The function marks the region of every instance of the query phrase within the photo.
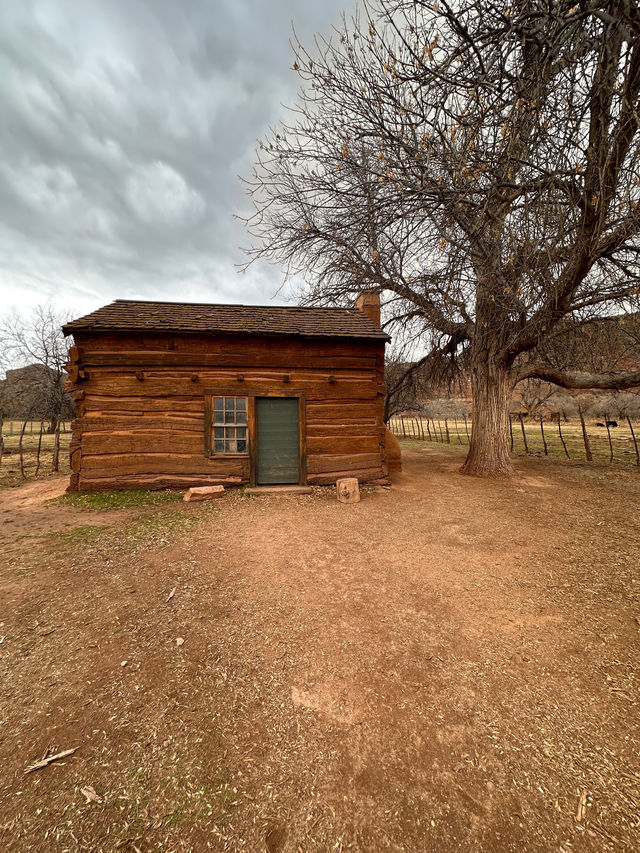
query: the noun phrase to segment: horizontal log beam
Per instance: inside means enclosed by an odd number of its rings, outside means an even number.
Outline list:
[[[378,453],[382,436],[378,435],[361,436],[357,434],[339,437],[330,436],[316,437],[307,436],[307,450],[310,460],[313,455],[334,454],[344,453],[348,454],[363,453]]]
[[[381,467],[380,451],[368,453],[357,453],[310,455],[307,461],[308,474],[322,474],[336,471],[345,474],[359,469],[364,470],[372,469]]]
[[[146,379],[141,382],[133,374],[127,375],[118,374],[108,377],[95,377],[84,384],[85,400],[89,407],[91,398],[98,396],[102,398],[114,397],[145,400],[154,398],[170,400],[175,397],[201,401],[202,407],[204,397],[207,392],[216,394],[216,385],[205,387],[206,383],[197,383],[201,387],[194,392],[194,385],[189,378]],[[236,396],[242,396],[247,394],[266,395],[275,390],[289,393],[293,396],[303,391],[309,398],[316,400],[330,400],[340,404],[353,400],[370,400],[383,390],[383,385],[362,379],[358,380],[340,380],[333,384],[312,382],[292,381],[290,383],[276,382],[272,379],[264,379],[259,381],[220,385],[220,394],[226,395],[230,392]]]
[[[199,435],[203,433],[204,420],[202,415],[195,413],[189,416],[181,417],[174,415],[168,415],[164,417],[151,417],[145,416],[134,418],[129,414],[113,414],[108,417],[95,417],[90,411],[80,422],[85,434],[89,432],[95,433],[116,431],[120,430],[138,432],[143,432],[159,430],[177,434],[187,433]]]
[[[380,466],[375,467],[343,470],[337,470],[328,472],[313,474],[308,474],[307,480],[310,485],[333,485],[339,479],[343,477],[356,477],[360,483],[386,483],[390,482]]]
[[[88,369],[99,367],[119,367],[133,370],[160,367],[173,368],[177,367],[204,368],[228,367],[245,369],[258,367],[282,370],[290,369],[293,363],[296,368],[310,368],[323,369],[329,373],[339,369],[348,369],[375,370],[375,358],[368,356],[350,356],[330,354],[324,355],[297,355],[293,356],[285,351],[268,349],[255,352],[244,350],[233,353],[213,353],[209,351],[190,353],[163,351],[85,352],[82,356],[81,366]]]
[[[108,490],[129,489],[146,489],[153,490],[169,488],[174,489],[187,489],[191,487],[211,485],[222,485],[237,486],[249,481],[240,477],[196,474],[187,476],[175,475],[109,475],[102,477],[88,476],[84,475],[79,478],[77,486],[79,490],[91,492]]]
[[[217,457],[209,459],[200,454],[176,453],[157,453],[87,454],[83,452],[82,459],[82,472],[88,474],[93,471],[92,476],[108,476],[112,474],[167,474],[200,475],[214,474],[224,476],[228,475],[241,476],[249,475],[249,457]]]

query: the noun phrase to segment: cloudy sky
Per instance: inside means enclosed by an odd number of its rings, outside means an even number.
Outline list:
[[[281,104],[292,102],[297,86],[289,40],[293,22],[304,43],[337,22],[346,0],[20,0],[0,2],[0,310],[13,306],[22,309],[51,299],[57,307],[83,313],[118,297],[265,304],[283,302],[280,271],[265,264],[239,276],[236,269],[248,240],[242,226],[232,216],[247,206],[237,174],[248,174],[258,136],[283,113]]]

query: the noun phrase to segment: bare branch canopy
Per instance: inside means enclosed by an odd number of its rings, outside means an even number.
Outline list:
[[[640,14],[634,2],[462,0],[456,4],[418,0],[382,0],[361,5],[355,17],[309,49],[296,42],[294,69],[301,78],[300,97],[288,115],[260,144],[253,173],[245,182],[254,207],[246,225],[255,240],[249,256],[267,258],[306,280],[308,301],[342,304],[366,287],[383,294],[386,329],[414,336],[434,363],[444,358],[463,360],[470,375],[474,400],[473,434],[464,472],[474,474],[509,474],[508,397],[518,378],[536,376],[567,387],[622,388],[639,384],[637,371],[586,376],[543,361],[544,342],[597,317],[637,310],[640,292],[640,161]]]

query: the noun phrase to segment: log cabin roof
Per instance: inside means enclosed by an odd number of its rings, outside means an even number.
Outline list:
[[[66,335],[79,331],[151,331],[269,335],[334,338],[349,338],[389,340],[389,336],[357,308],[267,306],[142,301],[118,299],[112,303],[64,325],[63,330]]]

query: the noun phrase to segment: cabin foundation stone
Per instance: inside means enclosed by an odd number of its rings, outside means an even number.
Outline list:
[[[215,485],[213,486],[197,487],[191,488],[187,491],[183,499],[186,502],[201,501],[219,498],[223,496],[225,489],[223,485]]]

